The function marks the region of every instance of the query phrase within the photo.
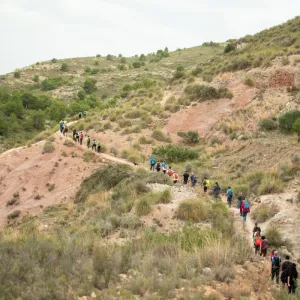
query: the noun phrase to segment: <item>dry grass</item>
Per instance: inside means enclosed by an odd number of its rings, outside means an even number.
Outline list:
[[[176,217],[182,220],[190,220],[196,222],[204,221],[207,219],[208,215],[208,210],[203,200],[201,199],[196,199],[194,200],[188,200],[181,202],[177,211],[176,212]]]

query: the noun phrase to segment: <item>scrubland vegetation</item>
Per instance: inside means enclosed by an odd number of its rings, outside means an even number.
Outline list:
[[[201,200],[186,201],[178,208],[177,217],[191,221],[185,225],[182,231],[175,231],[169,234],[156,232],[154,228],[144,227],[138,217],[147,213],[155,203],[166,203],[170,201],[170,193],[168,189],[162,192],[152,192],[144,183],[160,180],[142,169],[134,171],[128,165],[114,165],[95,172],[82,183],[74,204],[63,204],[45,209],[43,222],[50,222],[55,217],[57,221],[50,234],[39,232],[34,218],[25,217],[19,228],[8,228],[1,231],[0,254],[2,265],[0,269],[1,277],[0,294],[16,298],[21,295],[25,299],[51,298],[62,299],[76,299],[80,296],[89,295],[94,292],[98,297],[108,299],[116,296],[120,292],[129,296],[150,294],[157,300],[162,297],[166,299],[174,297],[175,289],[184,287],[195,295],[202,295],[193,291],[193,287],[209,282],[214,279],[229,282],[235,277],[234,270],[228,271],[232,264],[242,264],[250,256],[251,250],[245,240],[234,233],[231,216],[224,204],[211,202],[206,203]],[[125,242],[117,245],[109,238],[118,233]],[[202,221],[211,223],[211,229],[199,229],[196,224]],[[203,270],[208,267],[213,271],[208,276]],[[112,194],[107,194],[106,189],[112,189]],[[131,242],[127,244],[126,239],[131,236]],[[160,176],[164,183],[166,177]],[[220,218],[214,218],[216,213]],[[136,215],[129,213],[135,211]]]

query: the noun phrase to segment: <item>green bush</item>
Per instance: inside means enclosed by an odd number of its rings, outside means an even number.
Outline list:
[[[269,131],[274,130],[277,128],[277,123],[273,120],[269,118],[265,118],[265,119],[260,120],[259,125],[260,129],[263,130]]]
[[[195,144],[199,143],[199,136],[198,132],[193,131],[189,131],[187,132],[177,132],[177,135],[181,137],[185,143],[190,144]]]
[[[139,139],[139,143],[142,144],[152,144],[153,142],[153,140],[151,139],[146,138],[145,136],[141,136]]]
[[[228,53],[232,51],[235,51],[236,49],[236,45],[232,43],[229,43],[229,45],[228,43],[224,49],[224,53]]]
[[[165,135],[162,131],[158,130],[155,130],[154,132],[153,130],[152,137],[153,138],[159,141],[164,142],[171,143],[171,138]]]
[[[132,63],[132,66],[135,68],[141,68],[139,67],[144,66],[144,63],[139,61],[136,61]]]
[[[226,88],[222,88],[218,89],[215,88],[210,86],[200,85],[190,85],[185,88],[184,92],[189,96],[191,100],[195,100],[202,101],[214,99],[225,98],[232,98],[233,96],[231,92]]]
[[[107,60],[112,61],[113,59],[113,55],[109,54],[106,56],[106,58]]]
[[[88,94],[90,94],[97,90],[96,86],[97,80],[93,78],[87,78],[84,83],[83,87],[84,91]]]
[[[55,147],[53,143],[49,141],[46,141],[43,148],[43,153],[52,153],[55,149]]]
[[[194,200],[186,200],[181,202],[176,212],[176,217],[182,220],[188,220],[196,222],[204,221],[207,219],[208,215],[208,211],[206,206],[203,200],[201,199],[196,199]]]
[[[197,159],[199,155],[198,151],[184,147],[173,145],[170,145],[166,146],[161,146],[153,149],[153,154],[157,156],[160,160],[164,160],[170,163],[173,162],[184,162],[184,161]]]
[[[50,61],[53,63],[57,63],[59,61],[55,58],[54,58]]]
[[[14,78],[20,79],[19,78],[21,77],[21,73],[19,71],[15,71],[17,72],[14,72]]]
[[[299,118],[300,118],[300,111],[298,110],[295,110],[287,112],[279,117],[279,127],[282,131],[287,132],[291,132],[293,127],[293,123]]]
[[[293,124],[292,127],[293,131],[297,133],[298,137],[298,142],[300,142],[300,118],[297,118]]]
[[[41,85],[41,89],[44,91],[54,90],[55,89],[67,83],[68,81],[62,77],[50,77],[42,81]]]
[[[39,76],[38,75],[34,75],[33,80],[33,81],[37,83],[38,81],[39,83]]]
[[[62,64],[60,68],[61,71],[65,72],[69,71],[69,67],[66,63],[62,63]]]
[[[246,78],[244,82],[245,85],[252,87],[255,85],[255,81],[254,83],[253,79],[249,78]]]
[[[277,206],[266,204],[261,204],[251,212],[251,215],[255,222],[262,223],[266,221],[271,218],[278,213],[279,210]]]
[[[184,67],[182,65],[178,65],[180,66],[177,66],[176,71],[182,72],[183,70],[184,72]]]

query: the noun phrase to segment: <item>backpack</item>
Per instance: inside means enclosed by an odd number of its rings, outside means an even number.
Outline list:
[[[157,163],[156,168],[159,169],[161,167],[160,164],[161,163]]]
[[[244,204],[244,212],[249,212],[249,204],[250,203],[246,202]]]
[[[176,172],[174,175],[174,179],[177,180],[178,178],[178,174]]]
[[[281,267],[280,266],[280,264],[281,260],[279,256],[274,256],[272,260],[272,265],[277,268]]]
[[[227,192],[228,196],[232,196],[233,194],[231,189],[230,188]]]
[[[269,245],[268,240],[264,239],[263,241],[262,239],[262,249],[265,249],[263,250],[268,249]]]
[[[262,242],[261,238],[260,237],[256,237],[255,244],[256,246],[260,246]]]
[[[155,164],[155,159],[153,157],[150,161],[151,165]]]
[[[206,187],[210,187],[210,182],[207,178],[206,183]]]
[[[170,168],[167,173],[170,177],[171,176],[173,175],[173,172]]]

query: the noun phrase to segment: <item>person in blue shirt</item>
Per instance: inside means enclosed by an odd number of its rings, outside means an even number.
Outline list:
[[[151,156],[150,159],[150,171],[154,171],[155,167],[156,160],[155,160],[154,156]]]
[[[232,202],[233,194],[231,187],[229,186],[227,190],[227,194],[226,192],[227,196],[227,202],[229,207],[231,207]]]

